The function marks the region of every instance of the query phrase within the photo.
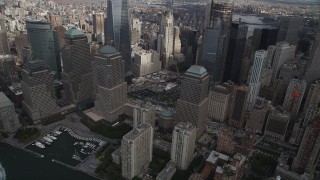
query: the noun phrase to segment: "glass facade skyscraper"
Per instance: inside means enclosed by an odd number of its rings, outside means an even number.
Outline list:
[[[27,32],[28,38],[31,46],[32,52],[32,58],[35,59],[43,60],[46,64],[49,67],[50,71],[54,71],[58,73],[61,72],[60,57],[58,48],[58,40],[56,31],[52,30],[51,24],[49,22],[37,21],[28,21],[26,22]]]
[[[128,0],[108,0],[107,5],[108,3],[107,14],[107,18],[105,30],[106,40],[106,44],[114,46],[122,55],[124,60],[125,60],[125,72],[127,73],[131,72],[131,52],[130,39],[131,41],[130,32],[129,18],[128,5]]]

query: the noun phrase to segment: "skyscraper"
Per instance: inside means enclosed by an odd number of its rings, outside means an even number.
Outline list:
[[[291,169],[296,172],[301,174],[306,173],[313,173],[319,159],[320,147],[319,140],[320,142],[320,117],[318,116],[314,118],[314,120],[310,122],[305,130],[298,152],[296,156],[293,161],[293,163]]]
[[[163,65],[162,63],[163,68],[167,69],[171,63],[172,62],[169,62],[173,60],[174,42],[174,31],[173,22],[174,20],[172,11],[168,10],[170,11],[165,11],[165,12],[162,17],[161,22],[160,32],[162,35],[162,37],[161,42],[162,42],[161,46],[160,51],[162,58],[161,58],[163,63]]]
[[[263,50],[258,50],[260,51],[257,51],[256,50],[254,63],[252,67],[252,71],[249,83],[249,93],[247,110],[252,111],[253,107],[255,106],[256,100],[258,96],[259,91],[261,84],[260,79],[263,67],[264,64],[267,56],[267,51]]]
[[[134,128],[138,126],[140,124],[145,122],[148,123],[154,127],[155,125],[155,118],[156,120],[155,112],[155,108],[150,102],[144,103],[146,102],[140,102],[135,108],[134,106],[133,113],[133,126]]]
[[[247,34],[248,30],[248,26],[240,22],[238,23],[232,23],[230,37],[228,51],[225,66],[224,75],[223,80],[226,81],[230,80],[234,82],[239,82],[240,74],[241,73],[242,61],[244,56],[244,52]]]
[[[126,103],[127,95],[127,84],[124,80],[124,64],[123,59],[120,53],[112,46],[106,45],[101,48],[98,53],[94,56],[94,60],[92,64],[93,83],[93,87],[95,96],[95,112],[109,122],[114,122],[124,111],[124,104]]]
[[[309,89],[308,95],[306,100],[304,108],[305,110],[312,107],[320,107],[320,81],[318,80],[313,83],[312,83],[310,88]]]
[[[3,132],[10,133],[15,132],[19,127],[20,129],[21,125],[19,121],[18,114],[16,113],[14,105],[8,97],[2,92],[0,92],[0,130],[5,131]]]
[[[10,54],[10,51],[8,41],[7,32],[4,30],[0,30],[0,54]]]
[[[202,53],[201,57],[198,61],[197,64],[205,67],[207,70],[210,77],[211,81],[216,82],[221,82],[223,79],[223,74],[225,66],[225,63],[227,55],[230,31],[232,20],[233,3],[216,3],[213,1],[208,4],[206,12],[205,23],[205,27],[206,27],[202,41]]]
[[[320,34],[319,32],[316,36],[316,41],[315,39],[314,45],[311,52],[311,61],[308,62],[308,64],[305,75],[305,80],[307,81],[308,85],[314,81],[320,78],[320,70],[319,72],[320,66]]]
[[[131,179],[136,176],[142,173],[147,171],[149,164],[152,160],[153,133],[153,129],[151,125],[147,123],[142,123],[124,136],[121,142],[121,162],[122,176],[127,179]]]
[[[37,21],[26,21],[26,25],[28,38],[29,39],[32,51],[33,59],[39,59],[44,61],[51,71],[55,71],[58,75],[61,71],[60,56],[58,46],[58,42],[57,35],[56,31],[52,30],[52,26],[49,22]],[[55,76],[58,77],[60,76]]]
[[[231,126],[238,128],[244,128],[245,124],[245,113],[247,108],[246,108],[248,103],[247,102],[248,97],[249,93],[249,89],[248,86],[242,85],[240,86],[238,86],[234,87],[233,94],[233,98],[230,112],[228,124]]]
[[[229,118],[229,113],[232,100],[232,96],[233,86],[232,84],[224,83],[226,84],[219,85],[215,85],[209,93],[208,115],[209,118],[215,121],[222,123],[228,120]]]
[[[298,35],[300,27],[302,24],[303,17],[283,17],[280,22],[280,26],[277,38],[277,42],[285,41],[292,45],[293,45],[297,44],[298,40]]]
[[[293,60],[293,59],[295,55],[296,46],[292,45],[288,45],[290,44],[286,42],[278,42],[275,47],[271,46],[269,46],[268,51],[268,56],[267,60],[268,62],[272,62],[272,67],[273,71],[272,76],[272,80],[271,78],[272,83],[274,82],[277,77],[278,79],[279,72],[282,65],[291,60]]]
[[[36,121],[40,119],[55,113],[58,112],[59,108],[57,105],[57,100],[55,95],[54,86],[54,73],[50,71],[46,64],[40,60],[34,60],[25,62],[22,70],[22,90],[24,97],[23,101],[22,106],[23,111],[27,114],[32,121]]]
[[[296,79],[292,79],[290,82],[289,86],[288,86],[284,101],[283,106],[286,110],[290,112],[293,117],[295,117],[297,116],[300,109],[301,104],[303,99],[307,83],[303,80]]]
[[[177,109],[176,118],[177,122],[189,122],[196,126],[198,130],[197,135],[198,139],[203,133],[205,129],[205,121],[207,116],[208,100],[208,95],[209,77],[207,72],[205,68],[197,65],[192,65],[186,72],[181,83],[181,92],[180,97],[177,102]]]
[[[271,139],[279,140],[284,141],[290,120],[290,113],[281,107],[278,108],[273,110],[269,114],[264,133],[267,137]]]
[[[128,4],[128,0],[108,0],[107,11],[107,15],[106,26],[105,30],[106,44],[114,46],[122,55],[124,60],[125,72],[127,73],[131,73],[131,51],[130,40],[131,40],[129,19]]]
[[[93,30],[94,34],[98,35],[102,33],[104,33],[104,14],[93,14]]]
[[[85,100],[92,99],[92,67],[91,69],[92,58],[90,52],[90,46],[87,42],[87,38],[85,34],[74,27],[69,30],[65,33],[64,39],[65,45],[62,50],[62,57],[63,67],[62,78],[64,90],[65,100],[72,104],[77,104]]]
[[[180,122],[175,126],[175,129],[173,130],[172,139],[171,156],[171,160],[176,163],[177,167],[181,170],[187,170],[189,166],[193,159],[195,147],[197,128],[190,123]]]

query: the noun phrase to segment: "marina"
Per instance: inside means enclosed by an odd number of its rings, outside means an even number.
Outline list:
[[[0,162],[3,167],[3,171],[5,172],[7,180],[15,179],[38,180],[36,179],[55,180],[59,179],[63,180],[67,179],[88,180],[94,180],[96,179],[81,172],[71,169],[71,167],[66,166],[62,163],[58,161],[53,161],[48,157],[42,157],[38,154],[33,152],[28,152],[0,142]],[[41,148],[35,147],[39,149]]]
[[[99,139],[95,138],[91,138],[85,137],[78,135],[68,128],[62,127],[58,127],[57,129],[50,132],[41,137],[36,141],[26,146],[25,149],[35,152],[44,156],[45,157],[50,158],[53,162],[58,161],[66,164],[70,166],[75,167],[102,146],[106,143]]]

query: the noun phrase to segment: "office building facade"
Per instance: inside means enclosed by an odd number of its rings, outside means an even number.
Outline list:
[[[290,82],[289,86],[288,86],[284,101],[283,106],[286,110],[290,112],[293,117],[295,117],[298,115],[300,108],[304,95],[307,84],[304,80],[294,79],[293,78]]]
[[[287,130],[290,120],[290,113],[288,112],[284,109],[280,107],[279,108],[272,110],[269,115],[267,121],[264,133],[265,133],[266,137],[267,137],[271,139],[284,141],[286,136]]]
[[[32,58],[35,59],[43,60],[46,64],[49,67],[50,71],[54,71],[58,74],[61,72],[61,67],[59,49],[58,40],[56,31],[52,30],[52,26],[49,22],[37,21],[26,21],[26,25],[28,38],[31,46],[32,54]],[[60,77],[58,75],[56,77]]]
[[[127,98],[127,84],[124,80],[124,61],[120,53],[112,46],[107,45],[103,46],[95,56],[92,65],[93,85],[95,100],[95,107],[94,109],[95,113],[103,117],[107,122],[113,122],[118,119],[119,115],[123,114],[124,110],[124,106],[126,102]]]
[[[22,104],[22,109],[28,116],[34,122],[43,118],[51,115],[59,111],[59,108],[57,104],[57,100],[55,95],[54,84],[54,73],[50,71],[46,64],[40,60],[34,60],[30,61],[25,61],[22,71],[22,90],[24,97]]]
[[[72,28],[65,33],[64,38],[65,45],[62,50],[62,57],[63,67],[62,78],[64,93],[64,99],[68,102],[72,104],[77,104],[83,101],[92,99],[92,70],[91,65],[92,61],[92,57],[90,53],[90,46],[87,42],[87,38],[84,33],[79,30],[75,28]]]
[[[249,87],[245,85],[240,85],[242,86],[238,86],[234,87],[233,93],[233,97],[231,106],[229,118],[228,123],[231,126],[238,128],[244,128],[245,124],[245,118],[247,106],[248,103],[247,102],[249,94]]]
[[[16,131],[21,127],[21,123],[19,121],[18,114],[16,113],[14,105],[8,97],[2,92],[0,92],[0,130],[1,130],[7,133],[11,133]]]
[[[207,117],[208,103],[208,95],[209,77],[207,72],[205,68],[201,66],[195,65],[189,68],[184,75],[181,85],[181,92],[180,97],[177,102],[177,106],[176,121],[179,122],[189,122],[196,126],[198,130],[197,135],[198,139],[203,133],[205,129],[205,121]]]
[[[149,102],[140,102],[135,108],[134,106],[133,113],[133,126],[134,128],[138,126],[139,124],[144,123],[142,122],[148,123],[154,127],[155,127],[155,120],[156,118],[155,111],[156,113],[155,109],[154,105],[153,105]]]
[[[122,176],[126,179],[131,179],[136,176],[147,171],[149,164],[152,160],[153,134],[153,129],[151,125],[147,123],[142,123],[135,128],[124,136],[121,142],[121,164]]]
[[[249,92],[247,109],[248,111],[252,111],[253,107],[255,106],[259,91],[261,85],[261,81],[260,81],[263,68],[267,55],[267,51],[263,50],[258,50],[260,51],[256,51],[254,61],[252,68],[252,70],[249,82]]]
[[[179,122],[175,127],[173,131],[172,140],[171,156],[171,160],[176,163],[176,166],[181,170],[187,170],[189,166],[193,159],[194,155],[195,145],[197,133],[197,128],[193,125],[191,123]]]
[[[215,85],[209,93],[208,112],[208,117],[213,120],[222,123],[228,120],[229,118],[229,114],[232,98],[232,90],[233,86],[232,84],[224,83],[226,84],[219,85]]]

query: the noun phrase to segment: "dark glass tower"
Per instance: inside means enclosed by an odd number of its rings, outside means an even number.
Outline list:
[[[213,0],[210,5],[207,6],[205,24],[206,27],[202,44],[202,54],[201,59],[199,59],[197,63],[202,66],[204,66],[207,70],[209,75],[212,82],[221,82],[223,79],[223,72],[225,67],[225,63],[227,54],[229,41],[230,31],[232,21],[233,3],[215,3]]]
[[[226,81],[230,80],[234,82],[238,82],[240,76],[245,46],[247,33],[248,31],[248,26],[244,24],[240,23],[232,23],[231,32],[229,43],[228,51],[225,65],[224,76],[223,80]]]
[[[125,62],[125,72],[130,74],[131,70],[131,52],[130,39],[131,41],[130,32],[129,19],[128,4],[128,0],[108,0],[107,16],[105,32],[106,36],[106,44],[108,44],[114,46],[122,55]]]
[[[59,53],[58,40],[56,31],[52,30],[51,24],[49,22],[37,21],[27,21],[26,23],[28,39],[29,39],[32,51],[33,59],[39,59],[44,61],[51,71],[53,71],[57,72],[57,75],[61,72],[60,57]],[[60,76],[55,76],[58,77]]]

